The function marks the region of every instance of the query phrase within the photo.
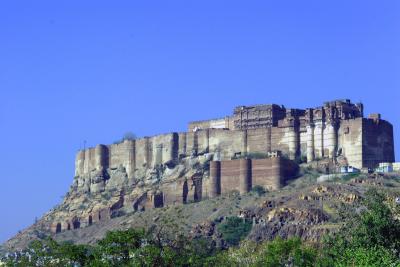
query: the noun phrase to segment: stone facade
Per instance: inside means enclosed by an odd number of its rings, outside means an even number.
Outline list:
[[[382,120],[380,114],[371,114],[368,118],[364,118],[363,104],[354,104],[349,100],[337,100],[324,103],[321,107],[302,109],[290,109],[275,104],[269,105],[243,106],[235,108],[232,116],[224,118],[226,131],[243,132],[244,137],[242,137],[243,149],[235,151],[244,153],[281,151],[292,159],[303,158],[310,162],[317,159],[328,158],[335,161],[338,156],[347,159],[348,164],[358,168],[374,168],[381,162],[394,162],[393,127],[388,121]],[[200,122],[193,122],[189,124],[189,131],[194,129],[198,131],[213,128],[211,122],[204,121]],[[225,153],[233,148],[226,148],[222,146],[221,150]]]

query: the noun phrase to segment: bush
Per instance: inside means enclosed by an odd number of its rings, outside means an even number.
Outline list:
[[[248,235],[251,230],[252,226],[251,222],[238,217],[228,217],[227,219],[217,226],[217,228],[218,232],[222,234],[223,239],[230,245],[238,245],[240,241],[241,240]]]
[[[261,185],[257,185],[253,187],[251,191],[252,192],[258,195],[258,196],[262,196],[263,195],[267,192],[264,187],[260,186]]]
[[[347,174],[343,176],[342,177],[341,179],[345,181],[348,181],[352,179],[357,178],[362,174],[360,173],[350,173],[348,174]]]

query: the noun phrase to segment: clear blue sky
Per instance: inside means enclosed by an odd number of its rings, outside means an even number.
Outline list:
[[[362,0],[298,1],[94,1],[15,1],[0,2],[0,171],[0,241],[3,241],[28,225],[60,201],[73,179],[75,154],[85,139],[90,146],[99,143],[111,143],[127,131],[134,131],[138,136],[185,130],[188,121],[218,117],[230,114],[234,106],[243,104],[274,103],[300,108],[317,106],[326,100],[345,98],[364,102],[367,113],[378,112],[395,125],[396,138],[400,132],[399,112],[400,64],[400,4],[399,0],[375,1]],[[396,153],[400,154],[400,141],[396,140]]]

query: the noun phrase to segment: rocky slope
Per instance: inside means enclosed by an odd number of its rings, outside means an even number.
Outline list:
[[[197,203],[179,204],[145,211],[135,210],[131,207],[125,207],[122,200],[138,194],[138,188],[150,188],[157,190],[152,181],[157,179],[156,173],[152,179],[142,180],[143,186],[129,191],[127,186],[123,191],[115,191],[107,197],[103,193],[92,196],[79,194],[73,186],[60,206],[46,215],[34,225],[25,230],[4,244],[3,249],[12,250],[21,249],[27,246],[34,239],[50,236],[60,241],[69,241],[92,244],[103,237],[106,232],[110,230],[131,228],[130,227],[161,228],[173,235],[179,231],[193,238],[204,237],[214,240],[217,246],[225,246],[224,241],[216,226],[229,216],[237,216],[251,221],[253,225],[252,229],[247,238],[258,241],[272,239],[277,236],[285,237],[298,236],[307,241],[317,241],[326,233],[337,230],[340,226],[343,218],[339,216],[345,212],[356,212],[361,206],[361,201],[366,190],[372,186],[387,191],[389,203],[394,203],[395,197],[400,195],[399,176],[360,175],[356,177],[331,177],[330,181],[318,183],[319,173],[308,168],[303,168],[302,176],[291,182],[280,191],[262,193],[254,191],[244,195],[233,192],[214,199],[206,199]],[[84,214],[98,206],[105,205],[114,204],[115,212],[111,219],[100,221],[74,229],[56,234],[50,232],[46,226],[46,222],[55,218],[62,218],[72,212],[80,212]],[[202,163],[198,162],[187,163],[197,166],[196,170],[200,173],[203,169],[206,159]],[[167,171],[174,174],[166,177],[178,176],[184,169],[170,169]],[[124,170],[115,170],[118,175],[122,174]]]

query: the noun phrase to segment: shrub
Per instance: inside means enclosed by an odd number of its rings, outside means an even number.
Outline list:
[[[361,173],[349,173],[342,177],[342,180],[347,181],[351,180],[352,179],[359,177]]]
[[[251,230],[252,226],[251,222],[238,217],[228,217],[227,219],[217,226],[217,228],[218,232],[222,234],[223,239],[230,245],[238,245],[240,241],[241,240],[248,235]]]
[[[260,186],[261,185],[257,185],[253,187],[251,191],[259,196],[261,196],[265,194],[267,192],[264,187]]]

